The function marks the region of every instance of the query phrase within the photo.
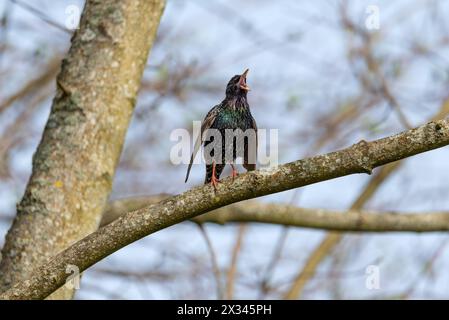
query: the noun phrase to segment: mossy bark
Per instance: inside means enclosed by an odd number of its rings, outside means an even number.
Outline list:
[[[17,207],[17,215],[6,237],[0,268],[0,292],[7,290],[14,284],[29,277],[33,269],[74,243],[97,229],[107,200],[127,129],[132,115],[142,75],[152,43],[155,37],[164,5],[162,0],[125,1],[121,0],[87,0],[79,27],[72,38],[71,48],[62,63],[61,70],[57,78],[57,91],[41,141],[33,159],[33,170],[23,198]],[[53,297],[68,298],[73,295],[70,289]]]

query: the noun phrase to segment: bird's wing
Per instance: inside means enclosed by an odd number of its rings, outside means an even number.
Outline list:
[[[258,130],[256,122],[254,118],[254,117],[251,116],[252,124],[254,131],[255,129],[256,139],[256,150],[255,148],[256,154],[256,158],[257,158],[258,142],[258,137],[257,132]]]
[[[210,110],[206,116],[201,126],[201,131],[196,140],[195,143],[193,152],[191,156],[185,180],[185,182],[187,182],[193,162],[194,159],[203,142],[203,133],[210,128],[213,124],[215,120],[218,113],[219,105],[217,105]]]
[[[251,128],[255,130],[256,138],[256,147],[254,151],[255,152],[255,156],[254,159],[257,160],[258,141],[258,139],[257,130],[258,130],[256,122],[254,118],[251,114]],[[247,159],[246,157],[244,160],[244,164],[243,166],[249,171],[255,170],[256,169],[256,165],[255,163],[253,164],[248,163],[249,158],[251,158],[248,153]],[[245,155],[246,155],[248,151],[249,154],[249,150],[247,150],[246,152],[245,150]]]

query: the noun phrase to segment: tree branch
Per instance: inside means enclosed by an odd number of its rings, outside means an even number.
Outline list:
[[[317,209],[299,208],[286,205],[272,204],[266,204],[258,202],[253,202],[249,204],[245,202],[245,204],[239,204],[224,208],[222,208],[195,218],[194,221],[200,223],[215,223],[220,224],[244,222],[251,222],[272,224],[337,231],[372,232],[424,232],[449,231],[449,212],[437,212],[414,214],[407,214],[392,212],[381,213],[372,211],[359,211],[355,210],[345,211],[337,211]]]
[[[300,269],[291,286],[283,297],[286,299],[295,299],[299,297],[308,281],[313,277],[319,265],[338,244],[344,236],[340,233],[330,232],[320,243],[314,251],[309,256],[305,263],[301,263]],[[390,176],[402,166],[402,162],[395,162],[381,168],[374,177],[373,176],[360,194],[350,207],[351,210],[361,210],[368,201],[370,201],[376,192],[384,182],[388,180]],[[449,113],[449,100],[447,97],[443,102],[437,113],[430,119],[433,121],[437,121],[446,118]]]
[[[258,223],[271,224],[343,232],[436,232],[449,230],[449,211],[419,213],[358,210],[348,210],[344,211],[327,209],[305,208],[275,203],[266,203],[255,200],[251,200],[234,204],[211,211],[192,219],[196,223],[211,223],[223,225],[230,223]],[[127,198],[114,201],[108,204],[103,216],[102,227],[130,211],[140,209],[168,198],[166,194]]]
[[[82,271],[114,252],[127,245],[150,234],[172,225],[226,205],[244,200],[295,188],[356,173],[370,173],[376,167],[440,147],[449,144],[449,119],[429,122],[429,123],[393,136],[369,142],[362,141],[346,149],[285,164],[272,169],[249,172],[238,177],[233,183],[231,179],[225,179],[216,192],[208,185],[194,188],[182,194],[171,197],[158,203],[142,209],[130,212],[81,240],[57,255],[50,261],[35,270],[30,278],[17,284],[11,289],[1,295],[2,299],[43,299],[62,285],[68,276],[65,272],[67,264],[76,265]]]

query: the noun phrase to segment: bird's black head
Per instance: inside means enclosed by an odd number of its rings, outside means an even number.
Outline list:
[[[247,69],[240,75],[236,75],[233,77],[231,79],[228,83],[226,89],[226,97],[229,98],[237,96],[242,96],[246,97],[247,92],[250,90],[246,82],[246,78],[249,71],[249,69]]]

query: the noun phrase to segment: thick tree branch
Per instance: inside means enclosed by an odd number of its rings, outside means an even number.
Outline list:
[[[285,299],[297,299],[301,294],[308,281],[314,276],[315,272],[320,264],[338,244],[344,236],[340,233],[330,232],[320,243],[315,250],[311,253],[306,262],[301,264],[300,269],[291,286],[284,296]],[[394,172],[398,171],[401,167],[403,162],[395,162],[381,168],[376,175],[371,178],[369,182],[351,206],[349,210],[361,210],[367,202],[371,200],[374,195],[383,183],[388,180]],[[449,113],[449,100],[447,97],[443,102],[437,113],[429,120],[436,121],[446,118]]]
[[[150,234],[172,225],[226,205],[240,201],[287,190],[335,178],[357,173],[371,173],[373,168],[449,144],[449,119],[445,120],[434,121],[414,129],[389,137],[371,142],[362,141],[346,149],[289,163],[267,170],[261,170],[243,174],[232,183],[231,179],[225,179],[216,192],[209,186],[196,187],[184,193],[167,199],[148,207],[130,212],[81,240],[54,257],[51,261],[34,270],[32,276],[1,295],[2,299],[43,299],[62,285],[68,276],[65,271],[67,264],[73,264],[83,271],[110,254],[129,244]]]

